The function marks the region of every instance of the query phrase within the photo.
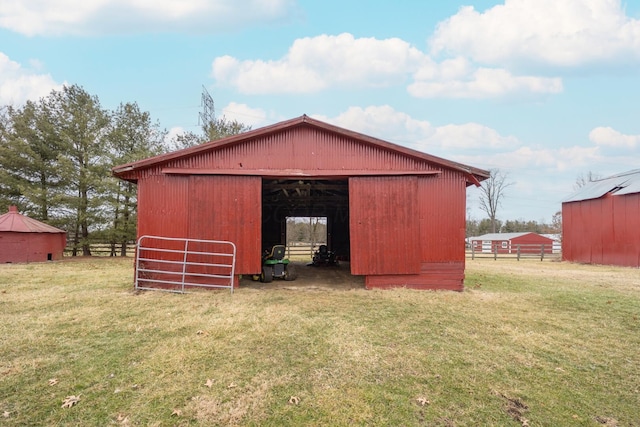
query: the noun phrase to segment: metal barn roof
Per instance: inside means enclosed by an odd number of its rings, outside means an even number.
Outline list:
[[[536,234],[531,232],[516,232],[512,233],[491,233],[469,238],[470,241],[477,240],[491,241],[500,240],[504,241],[507,240],[511,240],[525,235],[532,234]]]
[[[602,179],[590,182],[563,201],[563,203],[596,199],[608,194],[616,196],[620,195],[640,193],[640,169],[636,169],[631,171],[615,175]]]
[[[11,232],[34,233],[66,233],[65,231],[41,222],[23,215],[19,213],[16,206],[10,206],[9,211],[1,216],[0,214],[0,232]]]

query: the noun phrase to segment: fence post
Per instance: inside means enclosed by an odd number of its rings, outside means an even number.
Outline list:
[[[544,259],[544,249],[545,245],[543,244],[541,244],[541,259],[539,260],[543,261]]]
[[[496,243],[494,246],[494,260],[497,260],[498,249],[498,245]]]
[[[473,243],[471,246],[472,258],[473,261],[475,258],[475,246]]]
[[[521,250],[521,246],[519,243],[517,246],[517,258],[518,262],[520,260]]]

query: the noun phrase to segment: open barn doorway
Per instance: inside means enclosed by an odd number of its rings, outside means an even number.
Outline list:
[[[349,210],[349,188],[348,179],[312,178],[305,177],[305,179],[291,178],[263,179],[262,188],[262,251],[276,244],[287,245],[287,255],[305,268],[312,263],[314,254],[321,249],[321,245],[338,260],[348,262],[350,253]],[[349,266],[346,262],[343,269],[349,270]]]
[[[304,261],[308,261],[312,259],[313,255],[322,245],[327,246],[328,240],[327,217],[286,217],[286,240],[287,254],[290,259]]]

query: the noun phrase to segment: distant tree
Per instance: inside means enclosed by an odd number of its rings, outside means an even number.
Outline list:
[[[562,232],[562,213],[563,212],[559,211],[553,215],[552,220],[551,229],[552,229],[551,233],[557,234],[561,234]]]
[[[60,92],[52,92],[47,101],[52,113],[52,122],[64,148],[58,158],[58,163],[66,186],[65,197],[65,204],[68,210],[68,229],[72,230],[73,256],[81,249],[83,255],[91,255],[89,236],[91,226],[102,223],[106,220],[101,214],[108,182],[105,178],[109,176],[109,169],[111,165],[106,137],[109,131],[110,119],[108,112],[102,108],[97,97],[89,94],[80,85],[64,86]]]
[[[478,220],[474,219],[467,219],[466,222],[465,237],[473,237],[481,235],[478,231],[479,227],[479,223]]]
[[[0,120],[0,189],[2,190],[3,204],[17,204],[20,210],[41,221],[49,221],[52,210],[61,207],[62,178],[58,164],[58,156],[64,149],[60,136],[51,122],[52,111],[43,99],[38,102],[29,101],[21,108],[5,107]]]
[[[167,132],[161,131],[158,123],[153,123],[148,112],[142,112],[136,103],[121,104],[111,116],[111,126],[106,138],[109,148],[111,165],[124,164],[162,153],[162,140]],[[111,219],[111,226],[105,230],[105,238],[111,243],[111,255],[116,256],[116,244],[119,244],[121,257],[127,255],[127,243],[136,239],[136,225],[137,189],[134,183],[110,177],[105,206]]]
[[[207,141],[212,141],[224,138],[225,137],[245,132],[251,130],[251,126],[242,123],[236,120],[228,120],[224,115],[220,118],[214,118],[211,122],[203,124],[203,131]]]
[[[574,190],[577,190],[583,187],[589,183],[595,181],[596,181],[603,178],[598,174],[591,171],[588,171],[586,174],[580,173],[576,179],[576,181],[574,185]]]
[[[174,136],[169,143],[168,147],[167,147],[169,151],[175,151],[194,146],[199,145],[207,141],[207,140],[204,136],[198,135],[195,133],[190,131],[185,133]]]
[[[211,122],[207,123],[202,126],[202,135],[189,131],[175,136],[169,141],[167,149],[170,151],[174,151],[183,149],[202,144],[202,143],[217,140],[229,136],[245,132],[251,130],[251,126],[242,123],[235,120],[229,120],[224,116],[220,118],[214,118]]]
[[[500,207],[506,188],[514,184],[507,181],[508,174],[502,172],[498,169],[491,169],[489,178],[482,182],[480,197],[480,208],[485,212],[486,212],[491,222],[491,233],[495,233],[499,229],[496,218],[498,209]]]
[[[491,228],[495,225],[497,230],[500,230],[502,224],[500,220],[496,219],[493,223],[490,219],[486,218],[481,220],[478,224],[478,230],[477,235],[482,235],[495,232]]]

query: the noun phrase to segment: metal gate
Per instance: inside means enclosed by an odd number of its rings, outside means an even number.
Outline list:
[[[166,237],[145,235],[138,239],[136,257],[136,265],[135,288],[146,290],[160,290],[185,293],[187,287],[218,288],[229,288],[233,294],[236,253],[235,243],[224,241]]]

